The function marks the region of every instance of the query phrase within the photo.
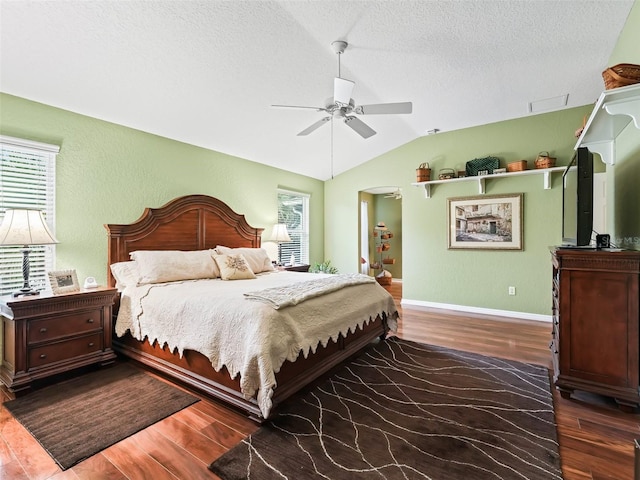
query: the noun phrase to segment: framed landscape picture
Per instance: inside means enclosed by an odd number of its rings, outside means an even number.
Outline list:
[[[487,195],[470,197],[448,198],[448,249],[523,250],[523,193],[518,194],[498,195]]]

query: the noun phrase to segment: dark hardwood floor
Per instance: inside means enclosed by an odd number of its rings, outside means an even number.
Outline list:
[[[206,466],[259,427],[241,414],[203,396],[201,401],[112,446],[66,471],[62,472],[44,450],[5,408],[0,408],[0,479],[92,479],[218,479]],[[612,400],[584,393],[577,394],[570,400],[563,399],[554,390],[554,396],[564,480],[634,480],[634,439],[640,438],[640,414],[626,414],[619,411]],[[551,358],[548,347],[551,326],[546,323],[459,313],[425,308],[404,308],[397,335],[407,339],[531,363],[550,367]],[[388,287],[400,305],[401,283],[395,283]]]

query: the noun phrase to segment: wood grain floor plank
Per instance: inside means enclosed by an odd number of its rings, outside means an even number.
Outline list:
[[[7,463],[0,464],[0,479],[23,480],[30,480],[30,478],[22,467],[16,459],[12,461]]]
[[[74,466],[70,471],[73,471],[80,480],[126,480],[127,478],[122,472],[101,453],[98,453]]]
[[[73,470],[69,469],[70,470],[62,471],[52,476],[49,480],[79,480],[79,478]],[[93,476],[92,480],[107,480],[100,474]]]
[[[239,432],[216,420],[210,421],[198,415],[192,410],[187,409],[176,413],[174,417],[219,444],[227,448],[231,448],[239,443],[246,436]]]
[[[217,401],[201,401],[189,407],[196,410],[202,414],[212,419],[215,419],[235,430],[240,433],[245,437],[253,433],[259,428],[257,424],[241,413],[223,405]]]
[[[215,458],[217,458],[226,452],[228,448],[211,439],[174,417],[170,417],[152,426],[152,429],[160,433],[190,453],[207,465]]]
[[[109,447],[102,452],[104,456],[130,480],[175,480],[177,477],[170,473],[169,470],[156,461],[141,448],[139,447],[134,439],[135,435],[125,439],[118,443]]]
[[[2,425],[1,436],[7,440],[10,450],[31,480],[44,480],[61,471],[59,467],[43,448],[18,421],[12,417]]]
[[[208,463],[203,461],[198,462],[192,454],[167,438],[154,428],[148,428],[134,435],[133,438],[138,446],[144,450],[148,455],[179,479],[200,480],[210,480],[210,472],[207,468]]]

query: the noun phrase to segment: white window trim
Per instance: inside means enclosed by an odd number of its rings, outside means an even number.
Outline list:
[[[55,185],[56,157],[60,150],[60,146],[51,144],[4,135],[0,135],[0,144],[7,147],[21,150],[27,154],[41,155],[48,154],[51,164],[47,165],[50,169],[47,176],[47,182],[50,186],[49,193],[47,197],[47,204],[44,210],[47,217],[47,222],[53,234],[55,235]],[[46,279],[46,271],[50,271],[55,266],[55,245],[43,246],[45,255],[44,271],[38,272],[32,271],[30,277],[33,287],[38,290],[47,288]],[[2,287],[2,291],[9,290],[8,286],[13,284],[13,281]],[[0,278],[0,285],[4,284],[4,279]],[[17,269],[21,270],[21,265],[16,265]]]

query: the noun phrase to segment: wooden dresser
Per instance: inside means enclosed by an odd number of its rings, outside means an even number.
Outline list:
[[[29,297],[0,297],[0,311],[3,323],[2,362],[0,369],[0,379],[5,385],[11,395],[15,396],[29,391],[33,381],[68,371],[75,368],[96,363],[104,365],[111,363],[115,360],[115,355],[111,347],[112,329],[111,309],[118,291],[113,288],[100,287],[74,293],[54,295],[45,293]]]
[[[615,251],[566,249],[552,248],[553,274],[553,336],[551,346],[553,358],[555,384],[564,398],[568,398],[574,390],[582,390],[613,397],[623,410],[629,411],[640,405],[639,378],[640,311],[639,306],[640,251]]]

